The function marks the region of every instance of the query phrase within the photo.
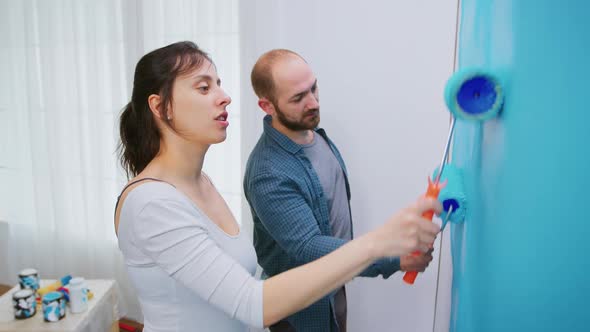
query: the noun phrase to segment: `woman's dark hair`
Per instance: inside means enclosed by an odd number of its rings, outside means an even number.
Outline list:
[[[199,68],[206,60],[212,62],[209,56],[192,42],[182,41],[157,49],[143,56],[138,62],[135,70],[133,88],[131,100],[124,108],[120,117],[120,143],[118,147],[118,152],[121,164],[129,178],[133,177],[140,173],[157,154],[160,148],[160,139],[161,135],[154,116],[149,108],[148,97],[153,94],[159,95],[161,99],[159,112],[161,120],[171,127],[167,114],[172,101],[172,93],[175,79],[179,76]]]

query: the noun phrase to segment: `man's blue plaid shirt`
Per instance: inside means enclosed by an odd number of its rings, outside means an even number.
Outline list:
[[[272,276],[320,258],[343,245],[347,241],[332,236],[329,220],[328,202],[324,196],[320,181],[309,160],[300,146],[272,127],[271,117],[267,115],[264,119],[264,131],[252,152],[247,163],[244,181],[245,196],[250,205],[254,221],[254,243],[259,263],[267,276]],[[333,313],[333,292],[305,309],[289,317],[288,321],[298,331],[339,331]],[[399,258],[379,260],[362,272],[360,276],[373,277],[380,275],[386,278],[399,269]],[[350,201],[350,190],[344,162],[337,148],[329,139],[323,129],[316,129],[316,133],[325,138],[338,160],[345,175],[347,195]]]

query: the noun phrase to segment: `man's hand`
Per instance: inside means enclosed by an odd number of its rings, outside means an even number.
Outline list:
[[[406,272],[411,271],[424,272],[426,268],[433,259],[432,254],[433,249],[430,249],[428,252],[420,254],[421,255],[416,256],[412,254],[400,257],[400,266],[401,270]]]

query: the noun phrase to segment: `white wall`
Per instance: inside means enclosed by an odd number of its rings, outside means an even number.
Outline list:
[[[9,264],[8,246],[10,235],[9,229],[9,225],[6,221],[0,220],[0,280],[0,284],[4,284],[9,285],[11,280],[13,279],[9,274],[10,267]]]
[[[258,109],[249,81],[249,73],[258,56],[272,48],[289,48],[301,54],[311,65],[318,79],[320,89],[322,124],[342,152],[350,174],[355,235],[360,235],[382,223],[387,216],[422,194],[426,187],[426,179],[440,160],[448,129],[448,117],[442,97],[445,81],[452,72],[457,8],[457,0],[423,1],[367,1],[307,0],[292,1],[261,0],[241,2],[240,14],[242,70],[242,160],[243,166],[261,131],[262,111]],[[349,331],[432,331],[438,266],[437,256],[427,272],[420,275],[414,286],[405,286],[399,272],[388,280],[357,278],[348,287]],[[451,271],[448,249],[449,238],[445,235],[441,266],[436,331],[448,331]],[[244,201],[244,223],[248,228],[249,212]]]

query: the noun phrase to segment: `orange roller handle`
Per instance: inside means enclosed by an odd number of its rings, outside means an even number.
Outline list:
[[[438,181],[434,182],[428,177],[428,187],[425,196],[426,197],[437,199],[441,190],[444,185],[441,185]],[[414,284],[414,282],[418,274],[418,271],[407,271],[403,277],[403,281],[410,285]],[[422,216],[428,220],[432,221],[434,214],[433,209],[428,211],[424,212]],[[411,254],[417,256],[421,255],[421,253],[419,250]]]

